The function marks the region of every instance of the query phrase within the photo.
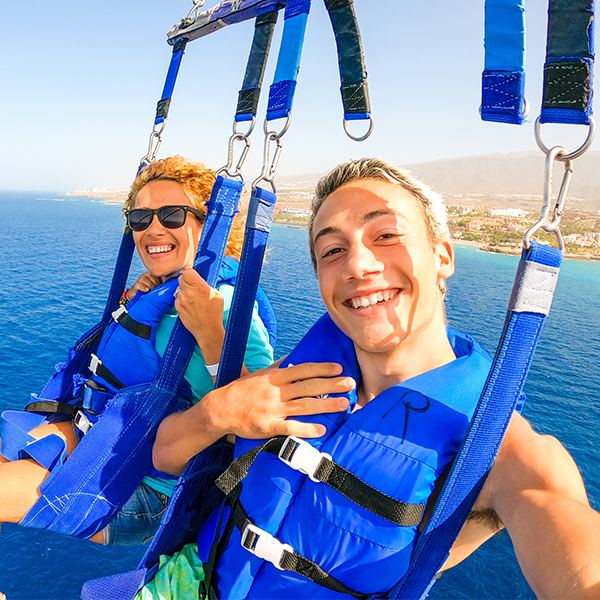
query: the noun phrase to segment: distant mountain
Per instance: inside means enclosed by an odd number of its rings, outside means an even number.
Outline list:
[[[508,194],[541,196],[543,187],[544,157],[540,152],[524,152],[505,155],[498,154],[447,159],[405,166],[417,177],[427,183],[442,194],[482,194],[499,195]],[[578,206],[600,211],[600,151],[587,153],[573,162],[574,173],[569,191],[568,197],[580,199],[583,203],[578,202]],[[554,195],[558,191],[564,171],[561,165],[555,165],[553,187]]]

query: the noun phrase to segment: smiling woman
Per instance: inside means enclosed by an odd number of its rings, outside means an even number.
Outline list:
[[[37,440],[47,441],[51,436],[70,457],[93,424],[103,419],[103,411],[109,400],[123,388],[153,381],[178,316],[194,337],[197,344],[184,376],[186,383],[178,392],[189,401],[197,402],[214,387],[215,368],[219,363],[236,269],[236,260],[240,255],[243,237],[243,225],[239,216],[235,220],[226,250],[226,257],[216,289],[211,287],[192,269],[215,176],[214,171],[176,155],[150,164],[139,173],[133,184],[124,210],[127,226],[132,232],[137,250],[147,270],[132,287],[123,293],[121,311],[104,331],[91,367],[93,377],[80,384],[81,398],[89,398],[89,412],[84,419],[60,414],[40,414],[38,426],[27,430],[26,442],[5,438],[0,459],[0,522],[20,522],[40,497],[40,489],[54,468],[35,448]],[[129,545],[147,543],[155,533],[177,480],[155,471],[147,475],[111,523],[89,539],[106,544]],[[251,371],[270,365],[274,357],[266,328],[255,308],[245,355],[245,367]]]

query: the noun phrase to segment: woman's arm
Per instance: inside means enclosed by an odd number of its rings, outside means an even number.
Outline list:
[[[155,468],[178,476],[192,457],[225,435],[232,434],[252,439],[265,439],[278,435],[292,435],[308,438],[320,437],[327,431],[323,425],[296,421],[287,417],[344,411],[349,404],[345,397],[325,398],[319,396],[344,393],[354,388],[356,383],[349,377],[338,377],[342,370],[341,366],[334,363],[308,363],[283,369],[273,367],[259,371],[206,394],[202,400],[188,410],[170,415],[160,425],[154,447],[153,456]]]

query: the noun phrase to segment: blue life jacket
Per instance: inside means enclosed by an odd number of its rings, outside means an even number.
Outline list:
[[[102,527],[129,497],[141,479],[148,474],[170,477],[153,469],[151,455],[153,436],[160,421],[170,412],[190,407],[191,400],[189,385],[184,379],[179,390],[168,394],[163,406],[159,400],[155,408],[146,410],[144,403],[148,384],[153,381],[159,366],[160,358],[155,348],[156,330],[161,319],[174,303],[174,291],[178,284],[178,278],[172,278],[145,294],[140,293],[123,309],[115,311],[114,320],[105,329],[90,366],[93,375],[90,380],[78,373],[74,374],[73,399],[68,403],[32,396],[34,401],[27,407],[29,411],[3,411],[2,416],[2,454],[10,460],[33,458],[52,473],[40,487],[41,497],[23,519],[22,524],[34,527],[46,528],[57,519],[56,501],[65,504],[68,497],[73,516],[52,529],[87,539]],[[35,441],[29,432],[45,422],[48,413],[65,414],[72,419],[84,436],[67,462],[65,441],[57,435],[50,435]],[[275,316],[269,302],[262,289],[258,303],[271,339],[275,343]],[[239,264],[233,258],[224,258],[217,283],[235,284]],[[98,516],[90,520],[85,517],[92,511],[84,507],[90,495],[97,497],[93,507]],[[56,378],[73,368],[68,360],[57,367]],[[121,459],[109,450],[108,439],[108,435],[119,448]],[[89,473],[82,483],[74,484],[73,472]],[[70,360],[78,355],[71,351]],[[52,378],[45,389],[52,387]],[[110,486],[110,493],[106,493],[106,485]],[[103,424],[98,424],[101,415]]]
[[[236,461],[216,483],[229,495],[224,505],[213,514],[201,530],[198,540],[199,554],[211,579],[210,583],[221,598],[333,598],[353,596],[360,598],[389,591],[406,572],[425,507],[438,479],[456,455],[472,417],[491,366],[491,358],[470,336],[447,330],[457,358],[450,363],[391,387],[355,413],[356,392],[349,392],[350,408],[344,413],[299,417],[303,421],[321,423],[328,429],[325,436],[315,439],[275,438],[264,443],[240,438],[236,441]],[[342,363],[345,374],[360,382],[360,373],[353,344],[326,315],[316,323],[281,367],[317,360]]]

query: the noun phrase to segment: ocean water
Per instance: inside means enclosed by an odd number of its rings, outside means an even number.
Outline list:
[[[71,343],[100,317],[120,240],[121,208],[92,199],[68,199],[55,193],[0,192],[0,217],[4,228],[0,243],[5,278],[0,289],[0,382],[0,409],[23,407],[30,393],[39,391]],[[597,399],[600,382],[600,263],[565,260],[551,311],[525,388],[529,398],[524,412],[540,432],[556,434],[577,460],[594,507],[600,510],[600,410]],[[83,581],[135,568],[144,548],[113,548],[4,523],[0,538],[0,589],[10,600],[77,599]],[[514,257],[481,253],[471,247],[457,246],[457,272],[449,283],[448,318],[453,326],[473,334],[492,354],[499,337],[518,259]],[[305,230],[274,225],[261,283],[272,299],[280,321],[279,357],[286,353],[324,310],[308,256]],[[504,533],[490,541],[458,567],[444,575],[432,590],[431,598],[507,599],[535,598],[519,570],[508,535]],[[134,263],[134,277],[142,265]]]

